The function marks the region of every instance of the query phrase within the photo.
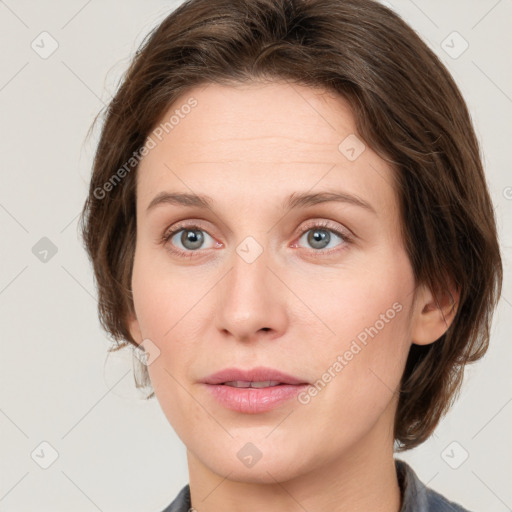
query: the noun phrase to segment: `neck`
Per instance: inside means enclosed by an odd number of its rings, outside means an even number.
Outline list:
[[[399,512],[401,507],[401,496],[393,456],[393,439],[388,435],[383,440],[383,429],[377,427],[348,451],[290,479],[266,483],[231,480],[212,471],[207,467],[191,452],[187,451],[192,507],[200,512],[233,512],[241,510],[245,512],[254,512],[264,510],[271,512],[304,512],[304,510],[329,510],[333,512],[349,511],[378,510],[382,512]]]

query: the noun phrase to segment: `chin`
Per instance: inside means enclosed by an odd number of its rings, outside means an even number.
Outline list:
[[[230,480],[242,483],[263,484],[274,484],[277,482],[284,482],[297,477],[308,469],[302,467],[303,462],[298,467],[296,458],[292,452],[288,457],[278,459],[274,456],[264,456],[251,467],[244,465],[238,458],[236,452],[233,452],[231,456],[208,457],[208,460],[202,458],[202,463],[219,476],[226,477]]]
[[[306,448],[308,444],[311,450],[315,444],[311,439],[290,439],[290,436],[278,436],[274,439],[258,437],[249,435],[230,437],[226,435],[226,439],[210,439],[205,443],[205,438],[193,440],[189,437],[187,441],[188,451],[196,463],[207,468],[212,472],[233,481],[248,483],[274,484],[292,479],[304,473],[311,471],[313,463],[318,463],[318,454],[307,452]],[[284,440],[288,437],[288,443]]]

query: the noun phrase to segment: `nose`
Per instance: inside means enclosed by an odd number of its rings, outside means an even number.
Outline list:
[[[232,260],[232,267],[217,288],[216,312],[215,319],[217,329],[222,332],[224,337],[230,337],[238,341],[248,342],[259,339],[276,339],[286,331],[288,321],[286,304],[287,292],[286,287],[278,276],[280,271],[272,261],[267,252],[263,251],[254,261],[248,262],[235,251]]]

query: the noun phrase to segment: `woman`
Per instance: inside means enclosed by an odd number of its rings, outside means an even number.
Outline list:
[[[415,33],[394,12],[371,0],[190,0],[169,15],[144,41],[109,107],[96,154],[89,195],[82,216],[84,241],[95,268],[102,324],[119,343],[145,350],[144,369],[166,417],[186,446],[190,481],[166,511],[295,510],[377,510],[385,512],[466,510],[422,485],[409,465],[394,458],[394,451],[415,448],[430,436],[461,385],[464,365],[480,358],[487,349],[491,316],[500,294],[502,271],[493,210],[468,109],[448,71]]]

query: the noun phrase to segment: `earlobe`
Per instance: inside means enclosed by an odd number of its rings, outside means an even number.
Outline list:
[[[452,288],[451,292],[438,293],[436,296],[427,286],[421,285],[417,291],[417,295],[414,307],[413,317],[412,334],[411,340],[413,344],[422,345],[426,345],[435,342],[446,333],[453,321],[457,311],[460,292]]]

